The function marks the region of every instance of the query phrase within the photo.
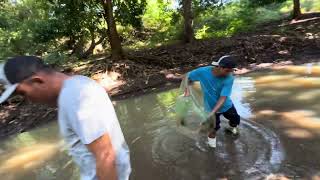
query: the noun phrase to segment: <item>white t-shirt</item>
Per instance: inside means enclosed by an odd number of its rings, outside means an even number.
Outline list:
[[[97,180],[95,156],[87,149],[86,145],[91,143],[106,133],[110,136],[111,142],[116,154],[116,163],[119,180],[128,180],[131,171],[129,150],[120,127],[113,105],[104,88],[94,81],[84,76],[73,76],[65,81],[58,100],[58,120],[61,133],[69,149],[69,153],[80,168],[81,178],[83,180]]]

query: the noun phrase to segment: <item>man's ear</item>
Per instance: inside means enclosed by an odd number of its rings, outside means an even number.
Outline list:
[[[32,76],[30,80],[31,83],[35,83],[42,84],[44,83],[44,78],[40,76]]]

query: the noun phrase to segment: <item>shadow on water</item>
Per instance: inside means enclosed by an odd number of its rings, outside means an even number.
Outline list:
[[[281,167],[279,173],[291,178],[305,178],[309,179],[318,177],[320,167],[318,163],[320,159],[319,153],[320,147],[320,108],[319,104],[320,100],[320,66],[313,66],[307,65],[305,66],[291,66],[275,72],[266,72],[262,78],[259,73],[253,73],[249,76],[256,77],[255,85],[256,91],[247,95],[247,99],[252,106],[252,108],[255,113],[254,120],[275,131],[279,136],[285,148],[286,158]]]
[[[133,170],[131,180],[209,180],[222,178],[233,179],[258,179],[270,177],[286,176],[290,178],[300,177],[307,178],[315,177],[319,173],[320,127],[320,108],[317,104],[320,99],[320,80],[317,68],[313,68],[311,75],[306,67],[289,67],[284,69],[273,71],[267,71],[251,73],[237,78],[234,86],[232,98],[241,116],[248,120],[243,120],[240,127],[241,135],[237,138],[233,138],[220,130],[217,137],[218,141],[216,150],[207,147],[205,134],[198,134],[190,129],[177,127],[174,109],[175,101],[179,93],[178,89],[161,93],[145,95],[121,101],[114,102],[119,119],[131,152],[131,158]],[[0,142],[0,174],[7,179],[78,179],[79,173],[64,149],[61,146],[57,125],[55,122],[40,128],[12,137]],[[227,126],[226,120],[222,122],[222,127]]]

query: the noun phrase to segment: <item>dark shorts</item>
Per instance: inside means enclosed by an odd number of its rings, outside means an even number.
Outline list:
[[[220,116],[222,115],[227,119],[229,120],[229,125],[233,127],[237,127],[240,123],[240,117],[238,113],[237,112],[237,111],[233,105],[232,107],[225,112],[223,113],[216,113],[216,124],[215,129],[216,131],[220,129]]]

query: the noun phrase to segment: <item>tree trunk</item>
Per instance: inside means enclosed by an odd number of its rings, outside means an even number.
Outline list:
[[[107,30],[111,48],[112,59],[115,60],[121,59],[124,56],[121,44],[120,38],[117,31],[116,26],[116,25],[113,14],[113,5],[111,0],[101,0],[101,3],[105,12],[104,15],[104,17],[106,21],[108,26],[108,30]]]
[[[293,7],[293,17],[294,19],[298,19],[301,15],[300,2],[300,0],[293,0],[294,7],[293,5],[294,9]]]
[[[195,38],[194,39],[193,22],[192,4],[192,0],[183,0],[182,4],[183,8],[184,26],[184,31],[183,40],[185,43],[189,43],[193,41]]]
[[[94,30],[90,30],[91,38],[91,43],[88,49],[81,54],[80,57],[85,59],[88,58],[92,53],[93,55],[93,51],[96,45],[95,38]]]
[[[95,39],[96,37],[93,30],[90,31],[91,37],[91,43],[88,49],[80,55],[80,58],[84,58],[85,59],[89,57],[91,55],[92,55],[94,50],[97,45],[101,44],[106,37],[105,33],[101,34],[101,37],[100,38],[96,43]]]
[[[73,49],[71,53],[72,56],[73,54],[77,56],[77,57],[81,57],[79,56],[84,52],[84,48],[86,43],[86,40],[85,39],[82,35],[79,40],[75,42],[75,46],[74,44]]]

